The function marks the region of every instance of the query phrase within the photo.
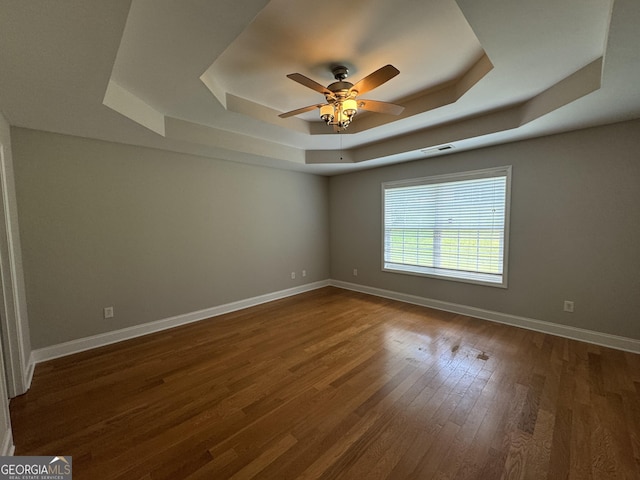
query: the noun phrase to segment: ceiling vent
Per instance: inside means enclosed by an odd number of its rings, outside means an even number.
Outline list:
[[[454,149],[454,145],[450,144],[443,144],[445,145],[441,145],[427,148],[421,150],[422,153],[428,155],[443,152]]]

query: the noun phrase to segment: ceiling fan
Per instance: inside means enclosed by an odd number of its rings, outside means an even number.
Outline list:
[[[307,87],[324,95],[327,103],[311,105],[284,113],[279,115],[280,118],[286,118],[297,115],[319,108],[320,112],[320,118],[336,130],[345,129],[351,122],[359,109],[368,111],[395,115],[399,115],[404,110],[403,106],[380,101],[357,98],[359,94],[368,92],[385,83],[400,73],[398,69],[391,65],[384,66],[354,84],[347,81],[348,69],[342,65],[336,65],[330,69],[336,81],[326,87],[299,73],[288,74],[287,77]]]

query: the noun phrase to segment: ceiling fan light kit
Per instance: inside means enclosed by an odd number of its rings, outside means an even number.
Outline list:
[[[332,73],[336,81],[325,87],[304,75],[297,73],[287,75],[287,77],[313,90],[323,94],[327,103],[312,105],[281,114],[280,118],[286,118],[297,115],[319,108],[320,112],[320,118],[328,125],[340,130],[347,128],[357,113],[359,109],[375,112],[398,115],[403,111],[404,107],[390,103],[370,100],[358,100],[357,95],[374,89],[399,74],[399,70],[391,65],[387,65],[375,71],[355,84],[345,81],[348,75],[347,67],[340,65],[332,67]]]
[[[344,129],[350,124],[358,109],[358,103],[353,99],[349,98],[344,100],[337,100],[326,105],[322,105],[320,108],[320,118],[328,125],[334,125],[340,128]]]

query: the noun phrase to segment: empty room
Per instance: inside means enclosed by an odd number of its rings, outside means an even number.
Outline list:
[[[521,2],[456,0],[340,1],[281,0],[0,0],[0,477],[109,480],[204,479],[530,479],[639,479],[640,475],[640,31],[640,3],[636,0],[580,0]]]

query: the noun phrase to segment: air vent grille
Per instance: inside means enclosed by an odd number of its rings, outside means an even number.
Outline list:
[[[450,144],[443,144],[445,145],[440,145],[423,149],[420,151],[425,154],[429,154],[438,153],[450,150],[455,148],[454,145]]]

